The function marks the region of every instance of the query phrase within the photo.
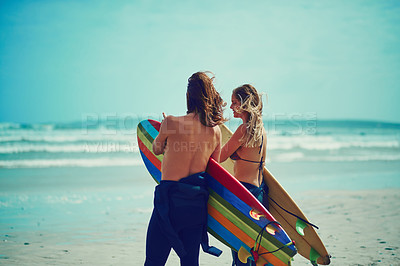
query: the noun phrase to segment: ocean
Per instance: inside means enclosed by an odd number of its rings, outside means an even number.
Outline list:
[[[136,128],[137,122],[125,123],[118,121],[112,123],[105,121],[90,125],[86,122],[64,123],[32,124],[0,123],[0,168],[39,168],[62,167],[89,167],[120,166],[136,166],[142,164],[136,140]],[[274,121],[266,120],[264,124],[268,134],[267,155],[267,163],[282,162],[349,162],[400,161],[400,124],[362,121],[331,121],[305,120],[301,121],[291,120]],[[235,130],[237,126],[237,121],[231,121],[227,123],[231,130]]]
[[[0,265],[144,265],[146,228],[152,210],[154,183],[141,161],[136,138],[136,127],[139,120],[91,121],[68,123],[27,124],[9,123],[0,123]],[[265,120],[264,124],[267,131],[267,167],[300,206],[310,220],[321,227],[319,233],[332,257],[332,265],[374,265],[380,261],[384,265],[398,265],[400,258],[397,253],[400,247],[398,226],[395,221],[399,219],[400,159],[400,124],[363,121],[329,121],[312,118],[307,120]],[[200,260],[203,265],[231,265],[230,251],[225,247],[224,254],[217,259],[203,255]],[[309,265],[308,261],[297,254],[293,265]],[[228,120],[227,125],[232,131],[236,129],[240,120]],[[177,257],[172,256],[169,265],[177,265]],[[384,228],[379,234],[369,228]],[[217,240],[211,239],[216,246],[224,248]],[[337,230],[339,222],[341,230]]]

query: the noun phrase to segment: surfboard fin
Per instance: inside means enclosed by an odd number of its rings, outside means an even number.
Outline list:
[[[296,226],[296,231],[302,236],[306,235],[304,233],[304,229],[308,226],[303,220],[299,219],[297,219]]]
[[[260,212],[255,209],[251,209],[249,213],[249,214],[252,218],[256,220],[260,220],[261,217],[265,217],[265,215],[264,215]]]
[[[246,250],[242,245],[238,251],[238,256],[239,260],[243,263],[247,263],[248,258],[252,256],[250,252]]]
[[[313,266],[318,266],[317,261],[317,260],[320,256],[320,255],[315,249],[311,247],[310,254],[310,261]]]
[[[274,234],[280,230],[275,226],[275,225],[271,223],[272,224],[268,224],[266,228],[266,230],[269,234],[274,235],[276,235]]]
[[[256,266],[260,266],[271,265],[268,261],[261,257],[257,260],[256,265]]]

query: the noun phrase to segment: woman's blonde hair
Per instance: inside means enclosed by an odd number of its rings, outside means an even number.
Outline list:
[[[247,132],[239,141],[243,142],[245,147],[252,147],[261,146],[262,138],[264,131],[262,116],[262,110],[263,106],[261,96],[253,86],[249,84],[245,84],[233,90],[233,93],[237,99],[241,102],[241,106],[237,108],[236,112],[240,113],[245,112],[249,113],[249,118],[247,122],[246,128]]]

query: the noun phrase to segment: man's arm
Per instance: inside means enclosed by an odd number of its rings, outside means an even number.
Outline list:
[[[168,136],[167,126],[171,119],[171,117],[169,116],[162,121],[158,136],[154,139],[152,147],[154,154],[157,155],[164,153]]]

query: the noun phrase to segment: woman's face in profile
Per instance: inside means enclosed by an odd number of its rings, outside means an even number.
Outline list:
[[[235,118],[239,118],[240,116],[240,114],[235,111],[241,106],[241,103],[234,94],[232,94],[231,99],[231,103],[230,107],[233,111],[233,114]]]

